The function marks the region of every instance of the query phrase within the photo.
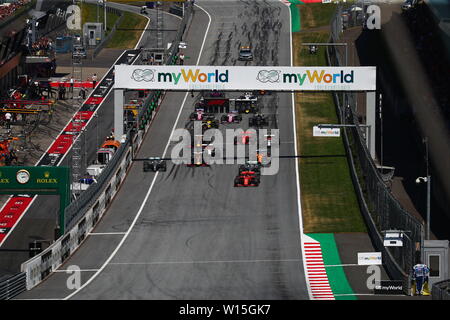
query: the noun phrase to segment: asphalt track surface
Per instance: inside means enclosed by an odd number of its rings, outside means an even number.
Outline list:
[[[24,214],[22,219],[18,223],[1,247],[2,248],[23,249],[27,249],[30,241],[39,240],[54,240],[54,232],[59,213],[59,196],[38,196],[33,203]],[[112,90],[98,109],[98,117],[94,117],[87,126],[87,130],[86,139],[82,139],[83,157],[82,161],[83,169],[93,161],[99,146],[110,133],[113,126],[113,97]],[[20,273],[20,264],[28,259],[28,252],[0,252],[0,275]],[[164,21],[165,26],[169,29],[176,29],[180,23],[180,19],[172,15],[166,14]],[[155,41],[149,31],[145,31],[140,43],[143,46],[154,46]],[[71,166],[72,151],[66,153],[66,155],[60,166]],[[132,6],[125,6],[118,4],[113,5],[121,9],[139,13],[139,8]],[[149,28],[153,28],[156,24],[155,11],[149,9],[149,14],[151,21]],[[171,32],[164,34],[168,42],[174,39],[176,32]],[[49,243],[44,243],[42,247],[46,248]]]
[[[19,299],[286,299],[308,299],[302,257],[295,159],[280,160],[279,174],[271,176],[262,176],[260,186],[256,188],[233,188],[233,181],[239,165],[213,165],[209,167],[190,168],[169,163],[167,172],[147,173],[142,172],[142,162],[135,162],[114,201],[94,232],[60,270],[34,289],[19,296]],[[249,65],[290,65],[290,31],[288,7],[277,1],[246,2],[242,1],[197,1],[194,18],[187,37],[186,64]],[[166,96],[139,152],[138,157],[162,156],[167,148],[166,156],[170,154],[172,144],[168,144],[172,129],[185,127],[196,99],[183,92],[169,92]],[[292,94],[278,93],[264,98],[263,114],[273,114],[272,127],[280,127],[280,154],[294,154],[294,133],[292,117]],[[78,290],[67,290],[66,282],[69,276],[65,271],[71,264],[81,268],[82,287]],[[251,42],[254,48],[255,61],[251,62],[237,62],[239,45]],[[203,47],[203,34],[208,30]],[[247,118],[244,119],[242,128],[246,128]]]

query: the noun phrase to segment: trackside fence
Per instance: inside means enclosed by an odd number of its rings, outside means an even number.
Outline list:
[[[26,274],[22,272],[0,282],[0,300],[7,300],[11,299],[22,292],[26,290]]]
[[[410,213],[404,209],[391,193],[369,152],[366,145],[366,134],[364,128],[360,126],[359,120],[356,111],[356,94],[352,92],[334,92],[333,96],[339,118],[342,123],[357,125],[353,127],[348,127],[342,130],[344,143],[350,168],[351,175],[361,211],[367,225],[371,239],[376,250],[382,253],[383,263],[391,279],[404,280],[404,290],[407,295],[410,291],[410,272],[420,254],[424,231],[423,224]],[[385,247],[383,243],[383,232],[388,230],[400,230],[405,232],[403,240],[403,247]],[[341,42],[342,26],[342,8],[340,5],[337,9],[331,25],[331,34],[329,42],[336,43]],[[327,53],[328,64],[334,66],[345,66],[345,52],[337,46],[327,46]]]
[[[97,183],[93,184],[65,209],[66,228],[67,232],[41,253],[21,265],[21,270],[26,276],[26,289],[30,290],[37,285],[63,264],[87,237],[107,210],[109,205],[121,186],[132,163],[133,158],[142,142],[154,116],[158,110],[164,96],[164,92],[159,90],[150,93],[140,110],[139,116],[143,118],[138,128],[128,130],[124,141],[107,166],[101,173],[97,179]],[[178,47],[177,43],[181,41],[188,24],[191,20],[193,10],[192,6],[188,6],[185,11],[185,16],[182,21],[179,31],[166,59],[166,64],[173,64],[177,61]],[[139,63],[140,55],[135,59]]]
[[[434,300],[450,300],[450,280],[447,280],[439,282],[433,284],[432,288],[432,292],[431,292],[433,301]]]

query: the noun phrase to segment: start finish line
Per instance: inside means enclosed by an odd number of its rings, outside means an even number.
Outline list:
[[[166,90],[241,90],[261,90],[284,91],[300,90],[323,91],[376,91],[376,67],[298,67],[264,66],[165,66],[141,65],[143,66],[115,65],[115,89],[143,89]]]
[[[114,102],[114,132],[116,140],[122,139],[124,122],[123,118],[124,90],[129,89],[138,89],[188,91],[214,90],[225,91],[251,91],[255,90],[276,91],[362,91],[366,92],[366,126],[372,129],[368,143],[369,153],[375,159],[375,113],[376,67],[372,66],[362,67],[339,67],[317,66],[298,67],[282,66],[200,66],[178,65],[173,66],[159,65],[115,65]]]

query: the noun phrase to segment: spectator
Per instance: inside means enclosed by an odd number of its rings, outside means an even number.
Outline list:
[[[62,92],[62,100],[66,100],[66,90],[65,86],[62,86],[61,90]]]
[[[86,92],[84,87],[81,87],[80,90],[80,97],[84,100],[86,97]]]
[[[94,73],[92,77],[93,87],[93,89],[95,89],[97,81],[97,75]]]
[[[179,63],[180,65],[184,65],[184,61],[185,57],[183,52],[180,52],[179,57]]]
[[[12,117],[12,114],[9,112],[5,113],[6,128],[9,129],[10,129]]]
[[[72,100],[73,98],[73,94],[74,84],[74,80],[72,76],[71,76],[70,80],[70,84],[69,91],[72,95]]]

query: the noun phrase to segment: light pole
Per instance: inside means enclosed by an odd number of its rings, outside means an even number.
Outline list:
[[[425,142],[426,152],[426,170],[427,174],[426,177],[419,177],[416,179],[416,183],[418,184],[426,182],[427,184],[427,202],[426,223],[426,239],[430,241],[430,237],[431,213],[431,176],[429,170],[429,158],[428,143],[428,139],[426,136],[423,140],[424,144]]]
[[[381,146],[380,155],[381,169],[382,173],[384,172],[383,165],[383,125],[382,106],[382,95],[380,92],[379,97],[379,109],[380,127],[380,136],[381,134],[380,141]]]
[[[103,0],[104,10],[104,27],[105,33],[106,35],[107,25],[107,19],[106,4],[106,0]]]

